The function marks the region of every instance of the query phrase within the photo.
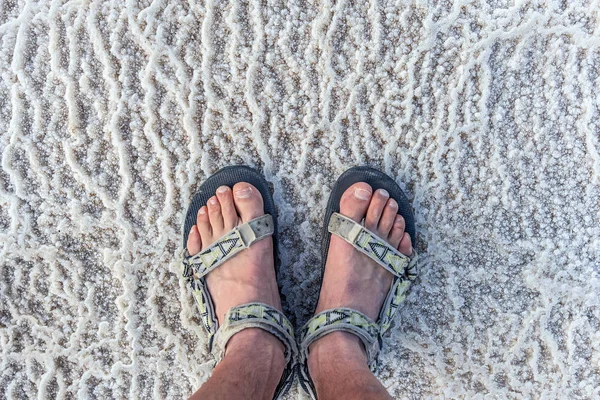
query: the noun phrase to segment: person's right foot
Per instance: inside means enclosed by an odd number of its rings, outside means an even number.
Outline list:
[[[274,266],[272,237],[267,237],[253,244],[206,275],[206,281],[214,306],[219,325],[223,324],[226,313],[230,308],[252,302],[263,302],[281,311],[281,305]],[[235,227],[264,215],[263,200],[259,190],[249,183],[241,182],[230,188],[224,185],[218,188],[215,195],[208,200],[207,204],[198,210],[196,225],[192,226],[188,237],[187,248],[190,254],[194,255],[207,248]]]

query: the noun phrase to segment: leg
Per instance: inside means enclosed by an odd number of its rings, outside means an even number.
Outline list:
[[[276,337],[261,329],[245,329],[232,337],[228,343],[223,360],[216,367],[212,375],[202,387],[192,396],[196,399],[213,399],[272,398],[285,366],[284,346]],[[261,302],[281,310],[281,305],[274,267],[272,238],[268,237],[254,244],[206,275],[207,286],[213,300],[219,324],[223,324],[224,316],[231,307],[252,302]],[[231,188],[224,186],[217,189],[216,195],[210,198],[207,205],[200,208],[197,217],[197,223],[191,229],[188,240],[187,247],[190,254],[195,254],[206,248],[240,223],[244,223],[264,214],[263,201],[259,191],[252,185],[241,182]]]
[[[316,388],[319,400],[340,399],[350,400],[354,399],[375,400],[392,399],[384,387],[368,368],[366,356],[361,342],[356,336],[343,332],[333,332],[318,340],[310,347],[309,366],[310,373]]]
[[[333,235],[331,241],[316,313],[336,307],[349,307],[357,310],[376,321],[386,295],[391,286],[393,276],[365,255],[359,252],[341,238]],[[309,371],[315,385],[319,399],[391,399],[390,395],[368,368],[365,350],[358,337],[347,333],[335,332],[327,335],[313,343],[309,349],[308,361]],[[385,190],[378,190],[374,193],[368,184],[361,182],[353,185],[344,193],[340,201],[340,213],[358,222],[364,219],[365,227],[387,241],[406,255],[410,255],[412,250],[410,236],[404,232],[404,219],[397,214],[398,206]]]
[[[276,388],[282,375],[285,365],[282,343],[272,335],[260,329],[247,329],[235,335],[228,344],[226,354],[222,361],[218,364],[210,378],[191,398],[192,400],[209,399],[213,400],[258,399],[272,399]]]

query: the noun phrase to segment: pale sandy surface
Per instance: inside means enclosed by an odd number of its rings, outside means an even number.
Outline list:
[[[273,184],[279,209],[283,263],[282,280],[288,314],[297,325],[307,320],[315,300],[321,220],[330,186],[338,175],[353,164],[369,164],[390,173],[406,191],[415,208],[422,270],[385,346],[380,377],[396,398],[600,398],[600,3],[572,1],[305,1],[189,2],[157,1],[0,1],[0,347],[0,398],[182,398],[206,380],[211,370],[202,329],[175,257],[181,245],[181,219],[193,192],[208,175],[227,164],[244,163],[259,167]]]

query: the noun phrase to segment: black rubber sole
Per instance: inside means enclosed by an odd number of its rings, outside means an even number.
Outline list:
[[[278,245],[278,228],[276,210],[269,185],[263,175],[253,168],[246,166],[229,166],[220,170],[211,176],[200,186],[199,190],[193,197],[188,208],[183,225],[183,247],[186,248],[188,238],[190,230],[196,223],[198,210],[203,206],[206,205],[209,198],[216,194],[216,189],[221,186],[227,186],[231,188],[238,182],[246,182],[251,184],[257,188],[263,198],[264,212],[273,216],[274,228],[273,236],[275,268],[277,273],[279,268]]]
[[[384,189],[388,191],[390,195],[398,204],[398,213],[405,219],[405,231],[409,233],[413,246],[416,244],[416,231],[415,227],[414,216],[410,202],[396,182],[386,174],[373,168],[365,166],[357,166],[349,169],[340,175],[333,188],[329,198],[326,210],[322,232],[322,250],[321,279],[319,283],[319,293],[323,278],[330,242],[331,235],[328,231],[328,226],[331,215],[335,212],[340,212],[340,200],[343,194],[349,187],[358,182],[365,182],[371,186],[374,192],[378,189]]]

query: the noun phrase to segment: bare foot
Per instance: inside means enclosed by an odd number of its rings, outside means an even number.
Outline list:
[[[274,267],[273,248],[273,237],[268,237],[255,243],[209,273],[206,277],[207,286],[214,304],[219,325],[223,324],[226,312],[232,307],[251,302],[263,302],[281,311],[281,305]],[[236,226],[249,221],[264,214],[263,200],[259,191],[249,183],[242,182],[234,185],[233,189],[223,185],[217,189],[216,194],[208,200],[208,204],[199,209],[196,224],[191,228],[187,244],[188,252],[193,255],[205,249]],[[247,329],[233,336],[232,341],[240,335],[257,334],[258,329]],[[275,337],[261,330],[270,337],[282,345]]]

